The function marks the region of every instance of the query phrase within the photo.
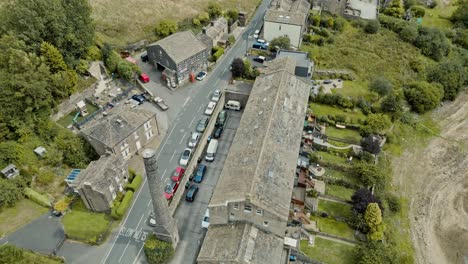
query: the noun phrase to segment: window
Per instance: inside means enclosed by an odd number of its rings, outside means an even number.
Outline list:
[[[265,225],[267,228],[269,223],[266,221],[264,221],[263,223],[264,227]]]
[[[138,133],[136,132],[134,132],[134,137],[136,141],[139,137]]]
[[[130,153],[129,148],[127,148],[122,151],[122,155],[125,159],[126,158],[128,157]]]
[[[153,131],[151,130],[147,131],[146,134],[147,140],[149,140],[153,135]]]
[[[234,203],[233,205],[233,209],[238,210],[239,210],[239,204],[238,203]]]
[[[252,209],[250,205],[245,205],[244,208],[244,212],[249,213],[253,210]]]
[[[147,121],[144,125],[145,130],[149,130],[147,129],[151,128],[151,122],[149,121]]]
[[[263,210],[261,209],[257,209],[256,211],[257,215],[263,215]]]
[[[281,25],[279,25],[279,31],[281,31]]]

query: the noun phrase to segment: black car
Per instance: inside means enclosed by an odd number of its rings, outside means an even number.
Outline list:
[[[201,183],[203,179],[207,169],[207,166],[203,164],[200,164],[197,169],[194,179],[193,179],[195,183]]]
[[[132,99],[136,101],[140,104],[144,103],[146,101],[146,97],[142,94],[136,94],[138,95],[134,95],[133,94]]]
[[[145,53],[141,55],[141,58],[142,62],[148,62],[149,60],[147,53]]]
[[[197,185],[191,185],[188,190],[186,196],[186,201],[191,202],[193,202],[194,201],[199,189]]]
[[[213,135],[214,138],[220,138],[221,135],[223,131],[223,127],[222,126],[218,126],[220,127],[217,127]]]

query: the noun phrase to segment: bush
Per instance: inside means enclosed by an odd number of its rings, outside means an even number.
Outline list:
[[[443,96],[443,88],[439,84],[435,85],[425,82],[413,82],[408,84],[404,92],[406,99],[414,112],[423,113],[433,109],[438,106]]]
[[[52,205],[50,200],[45,196],[37,192],[30,188],[25,188],[24,192],[25,196],[34,202],[42,206],[47,207],[51,207]]]
[[[224,48],[218,47],[216,52],[213,55],[214,62],[216,62],[224,53]]]
[[[125,190],[129,190],[135,192],[138,188],[140,185],[142,181],[142,176],[140,175],[136,175],[130,184],[128,184],[125,186]]]
[[[117,213],[117,209],[120,205],[122,203],[118,202],[114,204],[116,205],[111,209],[111,216],[114,220],[118,220],[122,219],[122,216]]]
[[[420,17],[424,17],[425,13],[425,11],[424,7],[420,6],[412,6],[411,8],[411,12],[415,15],[413,16]]]
[[[401,209],[401,205],[400,201],[398,197],[392,194],[387,194],[385,197],[385,201],[387,204],[390,211],[394,213],[398,213]]]
[[[129,175],[129,182],[132,182],[134,178],[136,175],[136,173],[134,169],[130,168],[128,169]]]
[[[420,49],[422,54],[431,58],[437,61],[439,61],[445,56],[449,53],[450,48],[450,44],[444,33],[440,30],[435,28],[423,28],[425,27],[419,29],[419,35],[413,44]]]
[[[116,212],[115,212],[117,216],[122,217],[124,216],[128,208],[132,202],[133,196],[133,191],[127,191],[122,201],[118,207],[117,206]]]
[[[18,187],[12,180],[8,180],[1,178],[0,179],[0,209],[4,207],[13,207],[16,203],[18,200],[22,198],[22,193],[21,188]],[[17,181],[17,179],[14,179],[14,181]],[[20,176],[17,176],[18,179]]]
[[[428,70],[427,77],[428,81],[433,82],[439,83],[443,86],[444,90],[444,100],[454,100],[465,83],[468,79],[468,76],[464,67],[460,63],[453,61],[447,61],[436,65]]]
[[[399,35],[402,40],[410,43],[414,43],[417,38],[418,38],[419,34],[417,27],[412,25],[407,25],[400,31]]]
[[[374,34],[378,32],[380,28],[380,24],[378,20],[371,20],[369,21],[368,21],[364,29],[365,31],[366,32],[370,34]]]
[[[147,259],[150,264],[160,264],[169,263],[174,254],[174,250],[171,244],[167,242],[160,240],[152,233],[145,241],[144,250]]]

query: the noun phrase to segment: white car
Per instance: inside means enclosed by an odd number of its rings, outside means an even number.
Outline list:
[[[253,37],[256,39],[260,38],[259,37],[260,30],[255,30]]]
[[[267,46],[270,44],[265,40],[263,39],[257,39],[257,43],[263,44]]]
[[[191,158],[192,154],[192,150],[189,148],[185,148],[185,149],[182,154],[180,159],[179,164],[182,166],[187,166]]]
[[[203,228],[207,229],[209,226],[210,225],[209,220],[209,209],[207,208],[202,221],[202,228]]]
[[[205,114],[211,116],[216,106],[216,102],[210,102],[207,107],[204,113]]]
[[[215,90],[211,99],[211,101],[216,102],[218,102],[220,98],[221,94],[221,90],[217,89],[218,90]]]
[[[198,73],[196,77],[196,78],[198,81],[202,81],[207,75],[207,72],[206,71],[202,71]]]
[[[200,138],[200,134],[195,132],[193,132],[190,139],[188,143],[188,145],[190,148],[194,148],[196,147],[198,143]]]

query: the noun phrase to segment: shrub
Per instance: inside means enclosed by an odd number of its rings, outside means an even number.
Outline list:
[[[368,21],[364,29],[365,31],[366,32],[370,34],[374,34],[378,32],[380,28],[380,24],[378,20],[371,20],[369,21]]]
[[[37,192],[30,188],[25,188],[24,192],[25,196],[34,202],[42,206],[47,207],[51,207],[52,204],[51,203],[49,199],[45,196]]]
[[[118,202],[114,204],[116,205],[111,209],[111,217],[116,220],[118,220],[122,219],[122,216],[117,213],[117,209],[120,205],[122,203]]]
[[[213,54],[213,58],[215,62],[224,54],[224,48],[218,47],[217,51]]]
[[[434,28],[423,28],[425,27],[419,29],[419,35],[413,44],[420,49],[422,54],[431,58],[437,61],[439,61],[445,56],[449,53],[450,48],[450,44],[445,35],[441,30]]]
[[[163,38],[168,36],[178,31],[178,26],[177,22],[171,19],[164,19],[157,23],[157,24],[155,28],[155,34],[160,37]]]
[[[12,180],[8,180],[0,178],[0,209],[3,207],[13,207],[16,203],[18,200],[22,198],[22,194],[21,189]],[[17,181],[17,179],[14,179],[14,181]],[[17,176],[18,179],[20,176]]]
[[[401,209],[401,205],[400,201],[398,197],[392,194],[387,194],[385,197],[385,201],[387,204],[390,211],[394,213],[398,213]]]
[[[425,11],[424,7],[420,6],[412,6],[411,8],[411,12],[417,17],[424,17],[425,13]]]
[[[407,42],[412,43],[418,38],[419,34],[417,27],[412,25],[407,25],[400,31],[399,35],[401,39]]]
[[[154,234],[152,234],[145,240],[144,251],[147,259],[150,264],[161,264],[168,263],[174,254],[174,249],[170,243],[164,241],[158,240]]]
[[[128,169],[129,175],[129,182],[132,182],[134,178],[136,175],[136,173],[134,169],[130,168]]]
[[[73,198],[69,196],[65,196],[61,198],[54,204],[53,209],[59,211],[63,211],[67,210],[69,206],[73,199]]]
[[[413,82],[408,84],[404,92],[406,99],[414,112],[423,113],[435,108],[440,102],[443,96],[443,88],[438,84],[434,85],[426,82]]]
[[[427,75],[428,81],[440,83],[444,89],[444,100],[454,100],[464,84],[468,80],[468,76],[464,67],[460,63],[453,61],[448,61],[446,62],[440,63],[429,69]]]
[[[129,190],[135,192],[138,188],[140,185],[142,181],[142,176],[140,175],[136,175],[132,181],[131,183],[126,185],[125,190]]]
[[[123,217],[125,214],[128,208],[132,202],[133,196],[133,191],[127,191],[119,206],[118,206],[116,210],[116,214],[121,217]]]

